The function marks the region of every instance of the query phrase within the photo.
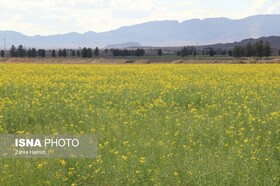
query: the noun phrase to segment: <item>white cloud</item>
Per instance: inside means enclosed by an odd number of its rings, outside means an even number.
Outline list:
[[[277,0],[253,0],[250,8],[249,13],[253,15],[255,14],[259,14],[274,13],[279,13],[279,1]],[[276,11],[278,8],[278,12]]]
[[[252,4],[252,9],[256,11],[257,11],[268,1],[266,0],[254,0]]]
[[[270,7],[268,8],[267,13],[272,14],[279,14],[280,12],[280,1]]]
[[[154,0],[143,0],[139,1],[123,0],[114,0],[110,2],[110,8],[113,9],[121,11],[119,10],[150,10],[156,8],[158,1]]]

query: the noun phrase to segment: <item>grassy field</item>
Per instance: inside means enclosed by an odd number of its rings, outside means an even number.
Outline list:
[[[43,64],[0,64],[0,134],[96,134],[99,140],[98,155],[95,159],[0,159],[0,185],[142,185],[258,185],[277,186],[280,182],[280,75],[280,65],[224,65],[220,64],[188,65],[161,64],[139,65],[75,65]]]

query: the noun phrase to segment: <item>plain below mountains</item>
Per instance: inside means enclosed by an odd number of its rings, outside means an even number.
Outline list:
[[[228,43],[236,41],[240,41],[247,38],[258,38],[268,36],[280,36],[280,23],[280,15],[257,15],[241,19],[233,20],[226,18],[210,18],[202,20],[198,19],[187,20],[183,22],[173,21],[155,21],[129,26],[122,27],[118,29],[110,31],[98,33],[90,31],[82,34],[74,32],[65,34],[61,34],[46,36],[42,36],[38,35],[34,36],[29,36],[13,31],[0,31],[0,38],[6,38],[7,46],[23,44],[25,47],[48,48],[66,48],[93,47],[118,46],[120,43],[126,47],[130,44],[140,46],[177,46],[196,45],[197,43],[200,45],[205,45],[217,43]]]

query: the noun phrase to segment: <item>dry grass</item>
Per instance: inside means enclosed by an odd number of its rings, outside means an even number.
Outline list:
[[[249,59],[240,59],[220,60],[204,60],[184,59],[172,60],[166,61],[163,57],[162,61],[154,61],[147,59],[137,59],[113,58],[92,58],[88,59],[80,58],[0,58],[0,63],[30,63],[51,64],[141,64],[160,63],[181,64],[253,64],[280,63],[280,58],[269,59],[265,59],[259,60],[251,58]]]

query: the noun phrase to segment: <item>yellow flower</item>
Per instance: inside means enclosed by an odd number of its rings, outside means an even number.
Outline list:
[[[88,167],[91,168],[94,166],[91,164],[89,164]]]
[[[145,158],[143,157],[141,157],[139,161],[141,162],[139,163],[145,163]]]
[[[16,134],[24,134],[26,132],[24,131],[17,131]]]
[[[67,162],[63,159],[61,161],[60,159],[60,164],[63,166],[65,166]]]
[[[126,160],[127,160],[128,157],[124,155],[123,154],[121,158],[125,161]]]

